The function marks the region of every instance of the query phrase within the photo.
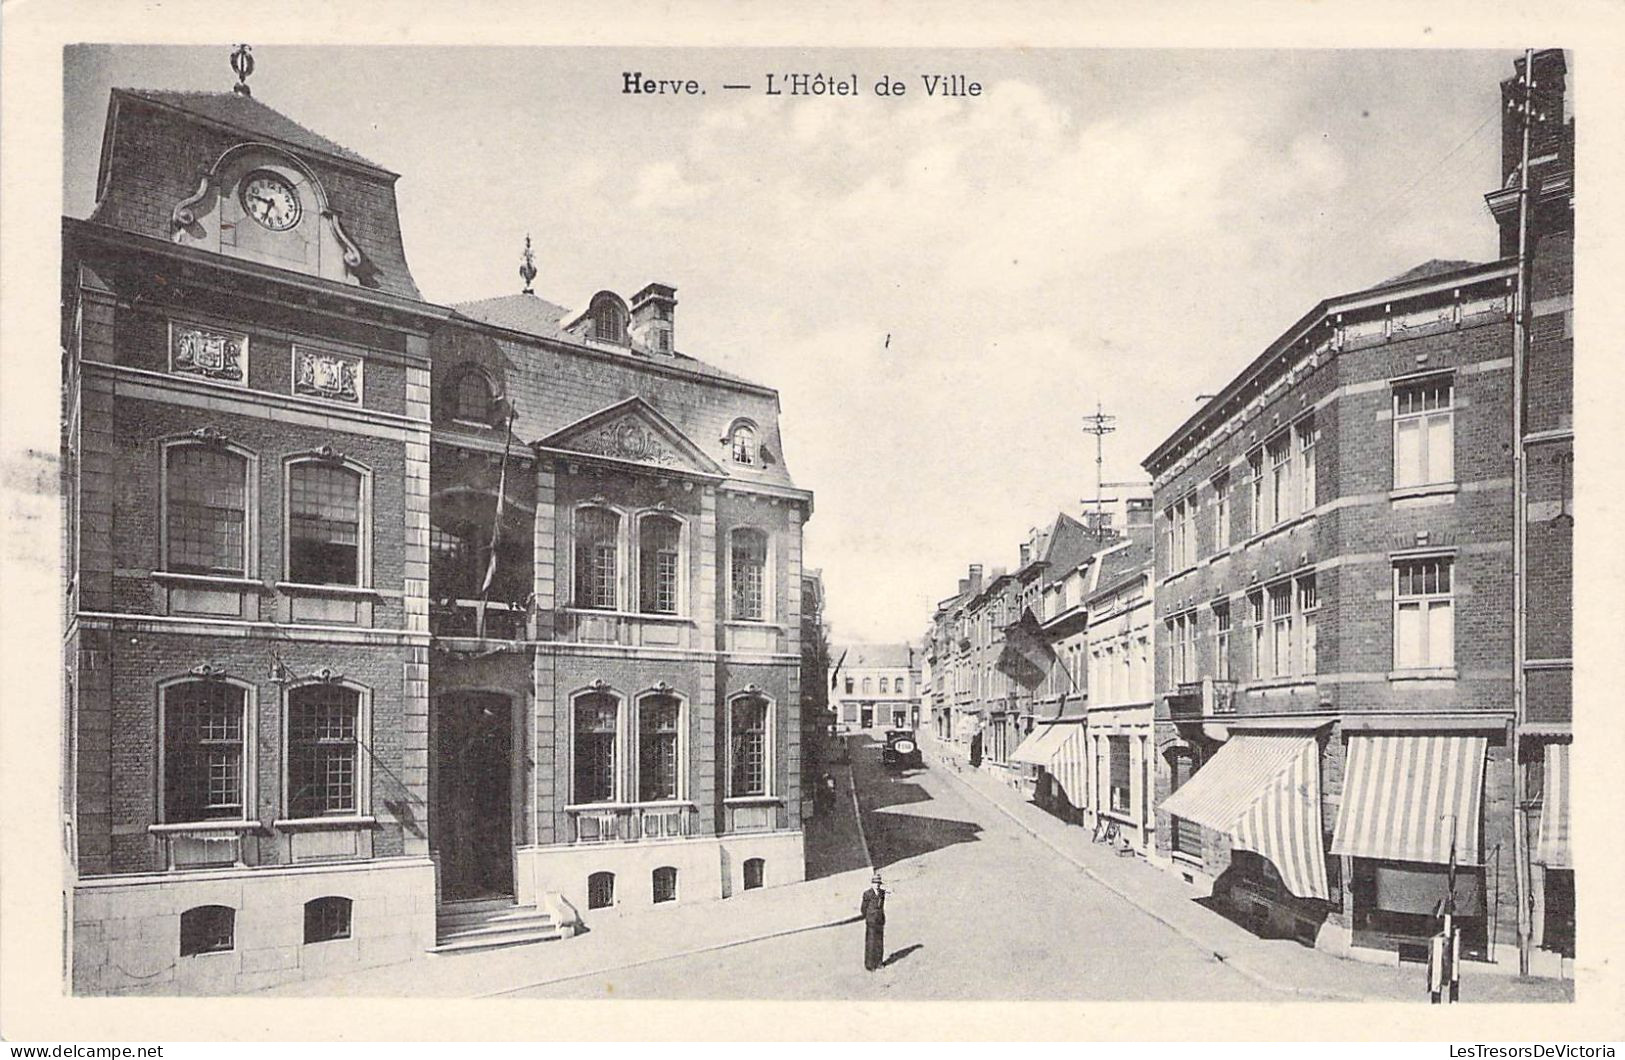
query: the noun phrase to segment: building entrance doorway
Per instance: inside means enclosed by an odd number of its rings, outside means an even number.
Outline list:
[[[436,740],[432,833],[440,864],[442,899],[464,900],[514,895],[512,820],[512,714],[510,697],[496,693],[466,692],[441,696],[435,700]]]
[[[861,727],[865,729],[873,727],[874,721],[874,708],[870,705],[864,705],[861,709]]]

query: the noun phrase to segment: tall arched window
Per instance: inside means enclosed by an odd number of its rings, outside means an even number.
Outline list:
[[[864,677],[862,680],[862,692],[866,695],[872,693],[873,689],[873,679],[869,677]]]
[[[249,507],[249,459],[220,445],[184,444],[170,446],[165,452],[164,524],[165,528],[164,569],[177,572],[246,576],[248,571]]]
[[[730,540],[731,617],[736,620],[761,621],[767,619],[767,569],[768,549],[766,532],[751,528],[741,528],[733,531]]]
[[[767,796],[769,783],[768,703],[762,697],[748,696],[734,700],[730,705],[730,796]]]
[[[738,423],[730,431],[730,454],[733,462],[743,465],[754,465],[757,460],[756,431],[749,423]]]
[[[365,477],[357,470],[327,461],[308,459],[289,464],[287,482],[288,527],[287,576],[290,582],[325,585],[363,585],[363,545],[368,522],[364,511]]]
[[[586,804],[615,801],[619,702],[612,694],[595,692],[578,697],[574,706],[574,780],[573,803]]]
[[[663,515],[644,516],[639,525],[639,604],[641,612],[657,614],[678,614],[680,605],[681,553],[680,548],[682,525],[676,518]]]
[[[888,694],[889,690],[889,679],[885,677],[881,677],[879,680],[879,692],[882,694]]]
[[[485,374],[476,368],[468,367],[457,379],[454,397],[454,418],[475,423],[488,424],[492,417],[493,395],[490,383]]]
[[[162,817],[165,823],[199,822],[214,819],[244,819],[247,804],[245,768],[245,746],[247,742],[246,689],[222,680],[188,680],[169,685],[162,689],[163,768],[164,786]]]
[[[613,510],[597,507],[584,507],[576,510],[574,531],[575,545],[575,599],[577,607],[604,610],[617,610],[619,605],[618,592],[619,578],[618,545],[620,518]]]
[[[644,802],[674,800],[679,797],[680,702],[676,697],[664,694],[648,696],[638,702],[638,799]]]
[[[287,782],[286,811],[293,820],[359,813],[364,795],[361,784],[359,746],[363,697],[359,690],[337,684],[319,683],[298,686],[288,691],[286,778]]]

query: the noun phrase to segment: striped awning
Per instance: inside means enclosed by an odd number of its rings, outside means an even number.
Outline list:
[[[1535,861],[1551,869],[1572,869],[1569,839],[1570,830],[1569,809],[1569,759],[1570,743],[1549,743],[1545,746],[1543,803]]]
[[[1087,805],[1087,788],[1085,768],[1086,750],[1084,734],[1087,727],[1080,722],[1052,726],[1058,735],[1058,740],[1045,767],[1072,806],[1082,809]]]
[[[1290,892],[1301,897],[1325,899],[1329,898],[1321,826],[1318,743],[1315,737],[1300,735],[1236,735],[1207,763],[1160,806],[1172,815],[1231,836],[1233,847],[1258,853],[1273,864]]]
[[[1483,735],[1455,734],[1354,734],[1349,741],[1340,810],[1331,849],[1332,853],[1357,857],[1443,864],[1449,861],[1453,833],[1458,864],[1481,864],[1480,812],[1487,740]]]
[[[1065,736],[1064,727],[1052,725],[1040,725],[1027,735],[1010,756],[1009,761],[1013,763],[1024,763],[1039,766],[1047,765],[1051,753]]]

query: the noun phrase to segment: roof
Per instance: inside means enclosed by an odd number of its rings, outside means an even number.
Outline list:
[[[533,294],[520,293],[451,304],[451,308],[469,320],[532,336],[586,345],[584,337],[565,330],[565,321],[574,315],[571,310]],[[668,355],[638,354],[645,359],[718,380],[757,387],[761,384],[680,353],[674,352]]]
[[[1190,416],[1142,461],[1142,465],[1155,476],[1199,436],[1198,430],[1211,430],[1210,418],[1230,408],[1245,388],[1253,384],[1282,359],[1297,341],[1347,304],[1359,301],[1387,288],[1414,285],[1423,293],[1441,286],[1442,277],[1459,276],[1459,281],[1471,284],[1497,277],[1513,266],[1509,259],[1483,264],[1433,259],[1376,286],[1324,298],[1273,341],[1213,397]]]
[[[300,148],[315,151],[390,174],[395,174],[347,148],[316,133],[250,96],[227,92],[161,91],[142,89],[118,89],[117,91],[163,105],[177,108],[206,119]]]
[[[1149,567],[1153,559],[1151,544],[1148,540],[1138,537],[1131,537],[1097,554],[1096,559],[1099,565],[1099,571],[1091,597],[1114,589],[1133,576]]]
[[[1465,260],[1431,259],[1405,272],[1374,285],[1372,289],[1377,289],[1446,274],[1464,269],[1475,267],[1484,263]]]
[[[855,644],[842,647],[846,660],[843,667],[848,670],[857,668],[878,669],[884,668],[907,669],[912,666],[912,658],[917,654],[909,644]]]

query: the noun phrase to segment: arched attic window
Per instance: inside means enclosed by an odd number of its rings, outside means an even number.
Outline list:
[[[453,417],[457,420],[488,425],[492,421],[495,395],[490,379],[480,368],[469,366],[461,370],[455,381],[453,393]]]

